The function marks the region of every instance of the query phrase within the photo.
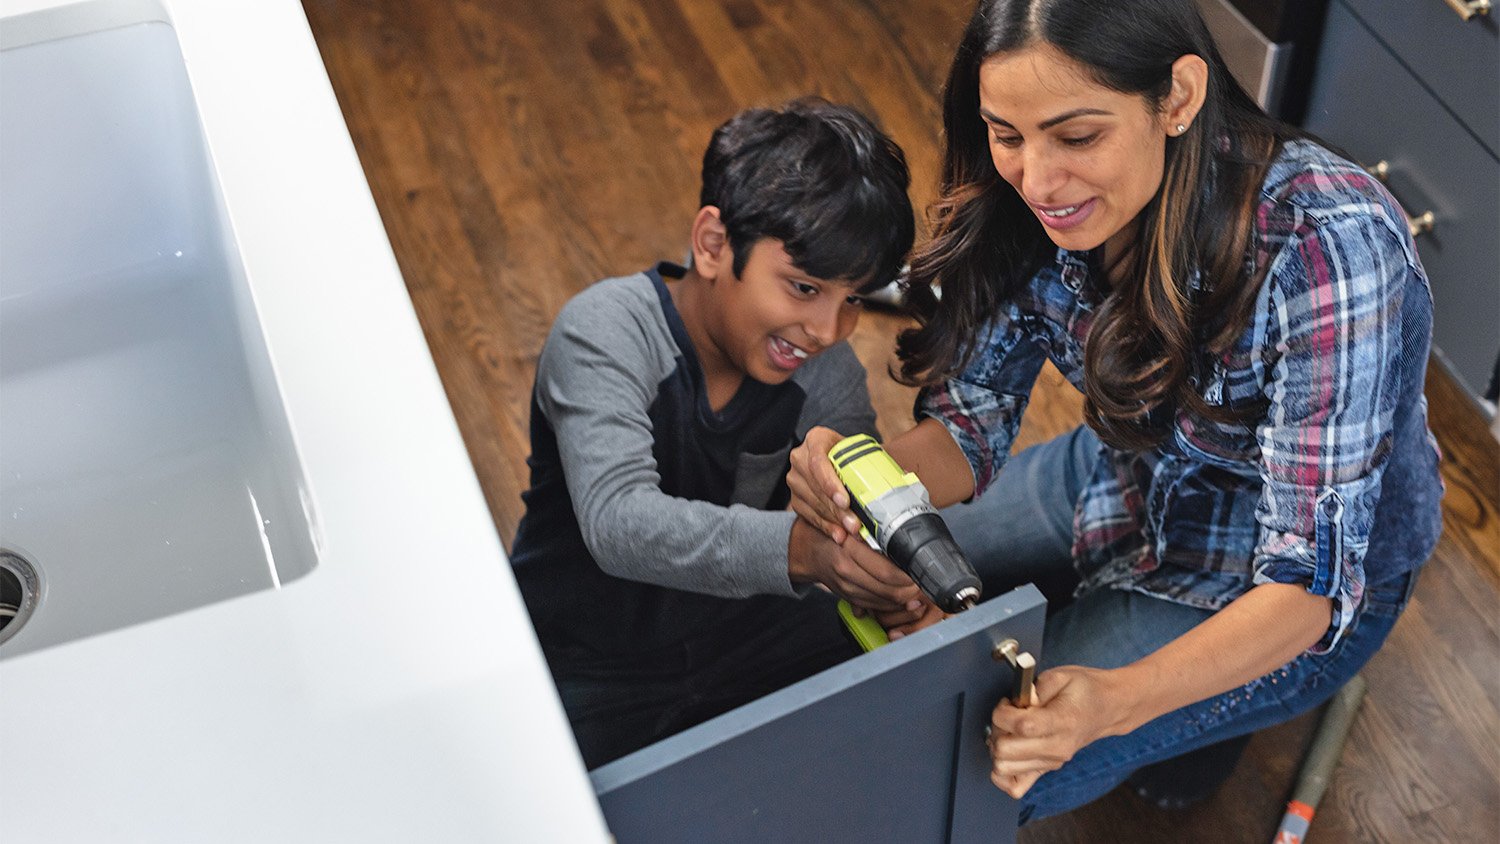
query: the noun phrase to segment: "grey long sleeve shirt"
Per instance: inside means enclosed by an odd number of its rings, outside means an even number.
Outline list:
[[[527,604],[544,639],[570,641],[597,653],[638,652],[711,633],[749,613],[766,612],[768,596],[792,598],[798,593],[787,577],[787,546],[794,515],[784,509],[790,496],[784,482],[790,451],[814,425],[826,425],[844,433],[875,432],[863,368],[844,342],[807,361],[784,385],[766,385],[748,379],[733,399],[717,413],[710,410],[696,354],[658,270],[599,282],[570,301],[554,324],[539,361],[532,410],[532,484],[511,558]]]

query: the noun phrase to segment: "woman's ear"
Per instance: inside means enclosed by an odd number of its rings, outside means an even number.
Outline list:
[[[691,229],[691,246],[693,258],[693,270],[705,277],[711,279],[716,278],[729,262],[732,262],[732,251],[728,245],[727,230],[721,221],[719,208],[713,206],[703,206],[696,216]]]
[[[1175,137],[1183,134],[1198,116],[1207,95],[1208,75],[1209,69],[1203,58],[1195,54],[1185,54],[1175,61],[1172,67],[1172,88],[1167,99],[1163,119],[1167,135]]]

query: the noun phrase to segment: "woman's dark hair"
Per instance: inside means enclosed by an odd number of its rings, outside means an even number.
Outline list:
[[[718,207],[734,255],[733,272],[738,278],[754,244],[765,236],[780,240],[796,267],[818,279],[855,281],[863,289],[878,288],[895,279],[914,241],[915,220],[908,192],[911,177],[901,148],[857,110],[815,98],[804,98],[775,109],[745,109],[715,130],[704,156],[700,205]]]
[[[1200,55],[1209,67],[1205,102],[1185,135],[1167,138],[1162,186],[1140,213],[1137,239],[1110,294],[1096,313],[1085,348],[1085,419],[1103,440],[1119,448],[1138,449],[1161,442],[1178,407],[1226,422],[1234,415],[1204,402],[1189,379],[1199,349],[1221,354],[1243,330],[1255,301],[1261,276],[1249,262],[1255,200],[1267,168],[1286,140],[1306,135],[1267,116],[1233,80],[1191,0],[980,0],[958,47],[944,90],[945,152],[941,196],[928,211],[935,236],[912,257],[908,297],[921,325],[900,337],[901,378],[908,383],[931,383],[954,375],[971,359],[984,324],[1056,251],[1024,199],[995,172],[979,107],[979,69],[985,58],[1044,43],[1080,64],[1100,86],[1145,98],[1147,108],[1160,112],[1172,87],[1172,64],[1183,55]],[[1201,272],[1198,290],[1189,287],[1194,271]],[[933,281],[941,284],[941,302],[932,295]]]

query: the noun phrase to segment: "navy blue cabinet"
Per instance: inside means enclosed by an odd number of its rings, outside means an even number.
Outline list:
[[[1446,0],[1333,0],[1330,5],[1304,126],[1341,148],[1367,166],[1384,165],[1388,185],[1421,233],[1415,242],[1434,291],[1434,348],[1473,395],[1479,395],[1488,383],[1500,350],[1500,37],[1492,15],[1462,20]]]
[[[1039,658],[1046,604],[1036,587],[1026,586],[596,769],[590,774],[611,832],[621,844],[689,842],[930,842],[1002,844],[1016,840],[1019,803],[992,786],[985,732],[994,705],[1012,691],[1014,672],[994,652],[1007,639]]]

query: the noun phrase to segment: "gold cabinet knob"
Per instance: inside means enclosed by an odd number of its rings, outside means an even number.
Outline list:
[[[1492,0],[1444,0],[1463,21],[1469,21],[1478,16],[1488,15],[1492,8]]]
[[[1422,235],[1433,231],[1436,219],[1433,211],[1429,210],[1416,216],[1406,215],[1409,233],[1414,239]],[[1382,183],[1387,183],[1391,170],[1389,163],[1385,160],[1380,160],[1376,164],[1363,168],[1370,174]]]

